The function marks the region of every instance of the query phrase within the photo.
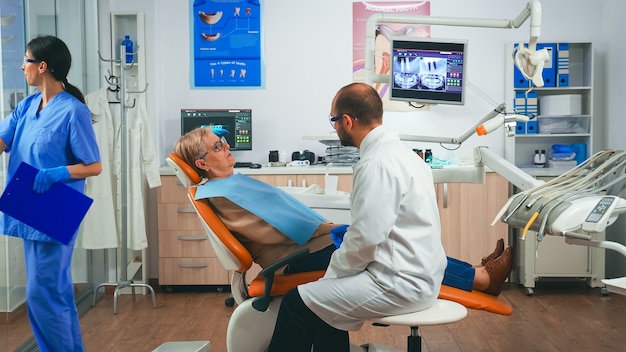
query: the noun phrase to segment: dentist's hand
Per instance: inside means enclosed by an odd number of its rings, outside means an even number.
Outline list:
[[[61,166],[53,168],[42,169],[36,174],[33,189],[37,193],[42,193],[46,191],[50,188],[53,183],[70,179],[71,176],[67,167],[65,166]]]
[[[349,226],[350,225],[341,225],[336,227],[335,227],[330,230],[330,235],[336,248],[339,248],[343,240],[344,235],[347,230]]]

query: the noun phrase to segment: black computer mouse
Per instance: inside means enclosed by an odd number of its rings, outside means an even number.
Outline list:
[[[249,167],[249,168],[254,169],[259,169],[263,166],[260,164],[251,164]]]

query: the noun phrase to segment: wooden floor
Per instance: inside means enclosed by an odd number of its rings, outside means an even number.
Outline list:
[[[526,296],[524,289],[511,283],[502,293],[514,306],[513,316],[503,316],[481,311],[470,310],[468,317],[459,322],[447,325],[419,328],[424,352],[447,351],[525,351],[611,351],[624,350],[626,345],[626,297],[615,294],[602,296],[599,289],[592,289],[581,283],[538,284],[533,296]],[[170,341],[210,340],[212,352],[225,352],[225,339],[228,320],[234,308],[224,306],[224,300],[229,294],[197,290],[157,294],[157,308],[153,310],[150,296],[138,296],[134,303],[129,296],[120,296],[118,304],[118,315],[112,315],[113,298],[109,295],[82,316],[81,321],[86,351],[151,351],[163,343]],[[406,337],[410,330],[405,327],[374,327],[368,325],[358,332],[351,333],[351,342],[355,344],[375,343],[406,350]]]

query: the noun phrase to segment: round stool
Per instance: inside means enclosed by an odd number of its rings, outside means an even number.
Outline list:
[[[467,316],[467,310],[465,306],[453,301],[438,299],[432,307],[421,311],[399,315],[376,318],[369,319],[375,324],[380,325],[402,325],[411,327],[411,333],[408,337],[408,343],[407,352],[421,352],[421,338],[418,333],[418,326],[437,325],[451,323],[461,320]],[[383,351],[388,351],[390,350],[374,344],[370,344],[366,347],[368,352]]]

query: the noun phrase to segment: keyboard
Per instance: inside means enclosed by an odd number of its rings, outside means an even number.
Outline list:
[[[250,162],[236,162],[234,166],[236,168],[248,168],[254,163]]]

